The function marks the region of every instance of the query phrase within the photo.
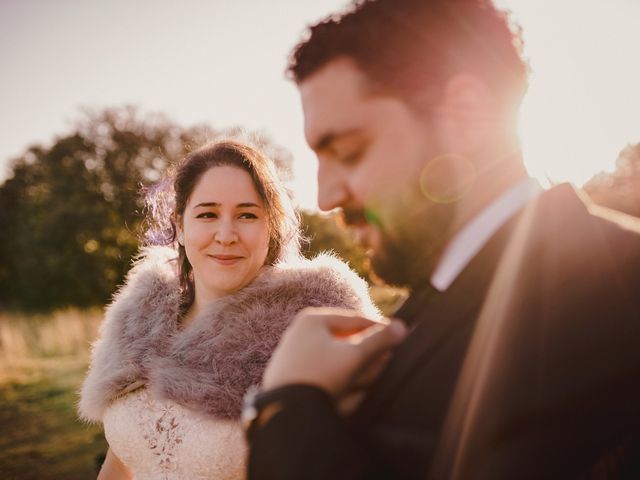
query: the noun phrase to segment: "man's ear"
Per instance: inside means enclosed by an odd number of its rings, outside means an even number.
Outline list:
[[[485,83],[477,77],[469,74],[456,74],[450,78],[445,86],[442,99],[438,107],[441,137],[450,152],[467,155],[472,157],[475,152],[483,148],[492,131],[496,126],[497,119],[494,107],[494,98]]]

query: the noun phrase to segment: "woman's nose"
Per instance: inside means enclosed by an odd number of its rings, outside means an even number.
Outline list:
[[[216,231],[214,235],[215,241],[223,245],[228,245],[234,243],[238,240],[238,235],[235,227],[232,221],[224,221],[219,223],[219,227]]]

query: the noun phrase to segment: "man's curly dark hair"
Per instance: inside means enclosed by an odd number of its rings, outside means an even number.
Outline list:
[[[437,99],[447,79],[457,73],[467,73],[480,77],[505,106],[518,106],[527,88],[528,67],[522,56],[522,41],[519,28],[514,27],[507,13],[496,8],[491,0],[360,0],[352,3],[343,13],[330,16],[311,27],[303,39],[291,52],[287,73],[298,84],[331,61],[343,57],[351,59],[365,73],[373,88],[405,98],[414,104],[422,102],[424,106]]]

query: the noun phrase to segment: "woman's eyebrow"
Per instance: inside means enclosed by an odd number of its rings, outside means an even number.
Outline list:
[[[221,206],[221,204],[216,202],[201,202],[193,207],[193,208],[204,207],[217,207]]]
[[[262,208],[261,206],[253,202],[243,202],[236,205],[236,208]],[[216,202],[202,202],[193,207],[193,208],[206,207],[220,207],[221,205],[220,203]]]

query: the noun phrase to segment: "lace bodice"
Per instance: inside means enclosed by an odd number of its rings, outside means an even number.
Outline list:
[[[146,388],[141,388],[114,401],[106,411],[103,419],[105,434],[110,447],[120,460],[132,469],[136,480],[169,480],[240,479],[244,477],[246,449],[242,433],[238,422],[217,419],[193,411],[170,400],[160,400],[153,397]]]

